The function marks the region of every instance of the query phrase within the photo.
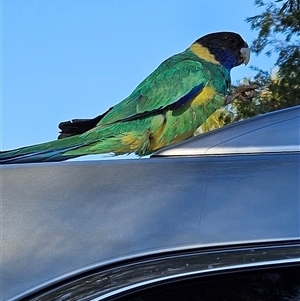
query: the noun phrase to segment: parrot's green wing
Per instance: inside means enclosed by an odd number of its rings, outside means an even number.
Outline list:
[[[153,113],[171,106],[180,107],[199,94],[205,85],[207,80],[208,72],[204,72],[203,64],[198,60],[187,58],[184,54],[180,54],[170,58],[164,62],[151,74],[125,99],[110,110],[101,120],[98,125],[105,125],[121,121],[132,120]]]

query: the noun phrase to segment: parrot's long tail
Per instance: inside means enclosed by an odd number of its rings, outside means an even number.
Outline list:
[[[139,127],[139,120],[126,123],[118,123],[95,130],[88,131],[82,134],[75,135],[73,131],[69,137],[52,141],[39,144],[6,151],[0,152],[0,164],[36,163],[39,162],[53,162],[62,161],[85,155],[96,154],[112,153],[116,155],[132,153],[133,152],[140,156],[148,155],[152,152],[150,135],[148,131],[144,130],[143,126]],[[136,129],[133,132],[132,128]],[[82,119],[80,123],[84,122]]]
[[[47,162],[53,162],[62,161],[76,157],[81,155],[67,155],[66,152],[77,149],[81,145],[75,144],[75,135],[73,137],[62,139],[30,146],[6,151],[0,152],[0,164],[15,164],[24,163]],[[72,140],[74,140],[74,145],[71,144]]]
[[[112,108],[109,108],[106,112],[92,119],[76,119],[60,123],[59,125],[60,133],[57,140],[11,150],[0,152],[0,164],[36,163],[37,162],[55,162],[62,161],[92,153],[94,152],[86,149],[95,144],[95,140],[80,136],[95,127],[98,123]],[[113,151],[116,147],[116,143],[117,139],[111,139],[110,143],[105,143],[105,139],[110,131],[104,131],[104,133],[100,134],[100,139],[101,143],[100,150],[98,147],[96,153],[103,153]]]

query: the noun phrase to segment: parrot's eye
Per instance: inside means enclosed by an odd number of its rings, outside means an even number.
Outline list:
[[[233,44],[237,41],[232,37],[227,37],[227,40],[231,43]]]

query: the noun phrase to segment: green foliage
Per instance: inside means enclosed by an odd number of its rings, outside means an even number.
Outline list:
[[[267,3],[262,0],[255,0],[254,4],[259,7],[264,7],[265,9],[263,13],[246,19],[252,30],[258,30],[258,36],[253,42],[251,46],[252,51],[257,54],[261,54],[264,49],[266,49],[265,55],[269,56],[275,53],[278,55],[276,63],[277,71],[275,74],[255,68],[257,73],[253,80],[251,80],[251,84],[258,84],[260,88],[251,102],[247,103],[237,99],[233,104],[238,113],[234,120],[248,118],[263,113],[300,104],[300,4],[300,0],[278,0],[273,3]]]
[[[274,51],[279,53],[279,59],[281,56],[281,51],[290,43],[292,43],[294,37],[299,36],[300,30],[300,0],[289,0],[284,3],[281,8],[273,3],[266,3],[261,0],[256,0],[255,5],[262,7],[266,7],[266,9],[263,13],[246,19],[252,30],[259,30],[258,37],[253,41],[252,50],[259,55],[267,45],[271,45],[273,48],[266,54],[270,54]],[[280,34],[284,39],[278,39],[276,34]],[[277,0],[276,3],[280,3],[284,0]],[[298,45],[299,47],[299,40]]]

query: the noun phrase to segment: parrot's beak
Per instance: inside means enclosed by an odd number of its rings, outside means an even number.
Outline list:
[[[250,60],[250,48],[248,47],[244,47],[240,49],[240,52],[242,63],[244,63],[246,66]]]

